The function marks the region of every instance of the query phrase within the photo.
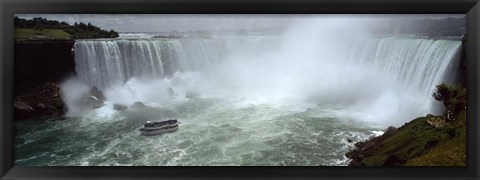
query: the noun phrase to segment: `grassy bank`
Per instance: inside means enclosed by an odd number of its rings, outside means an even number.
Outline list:
[[[14,31],[15,36],[14,34],[15,41],[20,42],[24,41],[45,40],[70,40],[72,39],[72,35],[60,29],[42,29],[40,30],[27,28],[19,29],[16,28]]]
[[[466,162],[466,111],[462,111],[455,121],[448,124],[446,126],[437,128],[427,123],[427,117],[422,117],[415,119],[396,130],[390,132],[378,137],[365,142],[358,143],[355,149],[347,153],[347,157],[353,159],[351,165],[368,166],[398,166],[402,165],[413,166],[465,166]]]
[[[360,142],[356,144],[354,149],[347,153],[346,156],[351,159],[350,166],[466,166],[466,88],[459,86],[438,85],[437,92],[433,95],[435,99],[443,101],[447,111],[446,114],[441,116],[435,116],[429,115],[417,118],[409,122],[397,129],[391,128],[382,135],[364,142]],[[426,120],[438,120],[446,122],[440,126],[435,127]],[[454,119],[446,117],[447,112],[452,112]]]
[[[414,158],[408,161],[405,165],[410,166],[466,166],[466,111],[461,111],[457,117],[457,120],[443,128],[447,133],[449,135],[444,138],[433,147],[431,148],[429,152]]]
[[[71,25],[65,22],[61,22],[54,20],[48,20],[44,18],[38,17],[33,18],[29,20],[16,17],[14,19],[14,25],[15,29],[16,39],[25,40],[38,40],[79,39],[109,38],[114,38],[119,37],[118,31],[111,30],[107,31],[100,28],[89,23],[86,24],[81,22]],[[18,33],[18,39],[17,36],[17,31]]]

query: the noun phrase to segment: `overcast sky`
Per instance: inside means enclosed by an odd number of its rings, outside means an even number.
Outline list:
[[[336,17],[340,16],[351,17],[386,18],[435,18],[458,17],[464,17],[464,14],[422,15],[216,15],[178,14],[165,14],[151,15],[139,14],[135,15],[129,14],[118,15],[100,14],[17,14],[18,17],[28,19],[35,17],[41,17],[53,20],[63,21],[72,24],[76,22],[90,23],[103,29],[110,30],[112,29],[119,32],[160,32],[179,31],[202,30],[221,30],[244,29],[254,29],[270,27],[281,27],[293,20],[298,19],[321,17]]]

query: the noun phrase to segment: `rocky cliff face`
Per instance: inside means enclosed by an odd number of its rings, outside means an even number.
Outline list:
[[[75,65],[74,56],[72,49],[75,41],[36,41],[32,42],[27,42],[15,43],[14,48],[14,87],[15,97],[19,94],[23,93],[47,82],[57,83],[66,77],[75,73]]]
[[[60,95],[60,89],[58,83],[69,76],[75,74],[75,65],[74,56],[72,49],[75,41],[36,41],[34,42],[28,42],[16,43],[14,47],[14,111],[15,120],[21,120],[34,118],[37,119],[45,119],[62,116],[66,109]]]
[[[55,117],[62,117],[66,109],[66,108],[61,98],[60,92],[60,88],[56,83],[46,82],[38,86],[16,96],[14,104],[14,112],[15,120],[24,120],[33,118],[41,120],[47,119]]]

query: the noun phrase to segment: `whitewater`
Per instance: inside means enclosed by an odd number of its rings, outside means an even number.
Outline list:
[[[110,165],[129,166],[167,166],[216,165],[249,166],[254,165],[337,166],[348,165],[348,160],[344,155],[357,142],[379,135],[389,126],[399,126],[417,117],[441,112],[441,104],[434,101],[431,95],[439,83],[452,83],[457,82],[461,48],[461,41],[395,37],[378,37],[339,31],[335,28],[318,33],[318,29],[292,28],[281,35],[214,35],[206,37],[193,36],[180,38],[156,38],[152,36],[133,35],[112,39],[76,40],[74,48],[77,75],[62,83],[62,96],[68,108],[66,120],[30,121],[17,123],[15,146],[15,165],[106,166]],[[138,130],[147,120],[162,120],[176,117],[181,122],[179,130],[174,133],[151,137],[141,136]],[[94,110],[77,109],[74,102],[81,94],[89,91],[94,85],[103,91],[107,99],[105,106]],[[113,110],[113,103],[119,103],[129,106],[136,102],[143,102],[146,108],[130,108],[124,111]]]

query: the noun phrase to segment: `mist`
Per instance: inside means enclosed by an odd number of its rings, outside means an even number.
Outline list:
[[[65,117],[48,119],[42,123],[31,121],[16,121],[18,132],[15,139],[15,165],[106,166],[194,166],[203,165],[248,166],[252,165],[279,166],[345,166],[351,162],[346,156],[356,144],[381,135],[391,126],[397,127],[429,114],[442,115],[445,111],[443,103],[436,100],[431,96],[441,82],[450,85],[460,82],[464,73],[461,66],[463,51],[462,40],[463,20],[443,15],[197,15],[55,15],[48,19],[63,18],[73,22],[82,22],[124,33],[115,38],[75,39],[72,50],[65,49],[74,56],[75,74],[60,84],[60,94],[67,110]],[[164,131],[154,136],[145,136],[146,121],[158,122],[176,119],[175,131]],[[441,28],[451,23],[455,25]]]
[[[401,124],[413,118],[432,112],[431,105],[431,97],[388,76],[378,68],[369,64],[361,63],[352,56],[353,50],[358,44],[375,36],[372,31],[382,25],[383,20],[365,17],[326,16],[317,18],[312,17],[292,20],[285,24],[280,36],[276,37],[279,42],[277,46],[262,46],[257,49],[245,48],[249,45],[236,45],[227,50],[219,61],[210,62],[194,69],[178,69],[172,74],[152,74],[130,77],[122,83],[116,83],[103,89],[109,102],[129,105],[139,101],[154,106],[168,106],[171,102],[188,101],[193,97],[234,99],[235,103],[252,105],[261,104],[277,105],[288,104],[302,108],[306,110],[313,107],[340,108],[345,109],[338,116],[362,121],[366,121],[383,126]],[[62,88],[69,111],[69,115],[79,114],[71,101],[87,91],[85,87],[89,82],[81,82],[77,79],[66,82]],[[188,67],[190,62],[195,62],[195,54],[185,62],[179,62]]]

